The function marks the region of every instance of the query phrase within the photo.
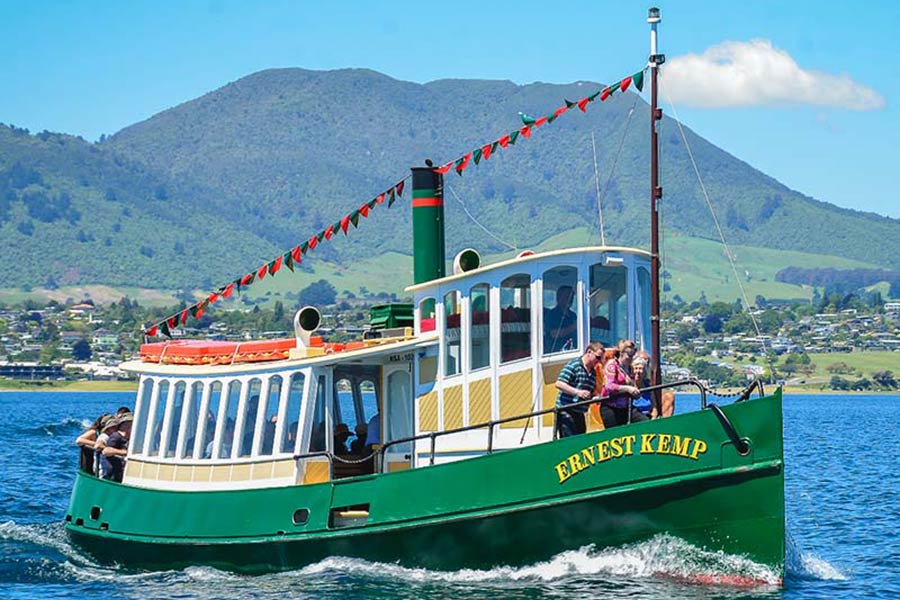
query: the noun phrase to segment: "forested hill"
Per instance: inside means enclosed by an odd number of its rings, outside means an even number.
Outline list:
[[[521,126],[518,111],[537,117],[599,89],[596,83],[516,85],[505,81],[442,80],[422,85],[399,81],[369,70],[316,71],[280,69],[258,72],[129,127],[96,145],[58,134],[26,135],[22,130],[0,127],[0,271],[7,285],[42,285],[50,272],[58,273],[57,282],[140,284],[150,287],[194,287],[231,278],[305,239],[397,181],[427,157],[441,164]],[[630,92],[590,105],[586,115],[575,109],[459,176],[448,174],[447,211],[449,252],[471,245],[486,253],[507,249],[470,222],[456,198],[499,239],[524,249],[575,227],[597,224],[591,132],[595,133],[599,157],[607,240],[620,244],[645,244],[648,237],[648,110],[641,98]],[[798,194],[688,131],[689,140],[729,242],[847,257],[888,268],[900,268],[900,221],[832,206]],[[673,120],[663,122],[661,142],[664,224],[671,230],[715,240],[714,227]],[[381,210],[353,235],[320,247],[324,257],[344,262],[389,251],[411,252],[410,211],[406,198],[389,210]],[[55,206],[48,214],[34,206]]]

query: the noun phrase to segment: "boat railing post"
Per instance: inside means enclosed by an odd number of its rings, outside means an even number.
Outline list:
[[[435,432],[431,432],[430,436],[430,465],[434,465],[435,456],[435,452],[436,438],[437,436]]]
[[[554,418],[553,419],[553,436],[552,438],[554,441],[558,439],[558,414],[559,410],[558,407],[554,406],[553,411]]]
[[[493,441],[494,423],[489,421],[488,426],[488,436],[487,453],[490,454],[492,453]]]

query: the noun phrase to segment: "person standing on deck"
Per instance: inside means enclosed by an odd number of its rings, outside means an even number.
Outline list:
[[[592,398],[596,384],[595,367],[602,357],[604,349],[602,344],[598,342],[592,342],[585,349],[581,357],[573,359],[564,366],[556,382],[556,387],[559,391],[555,405],[560,408]],[[557,430],[560,438],[583,433],[586,431],[585,415],[588,405],[584,405],[557,412]]]

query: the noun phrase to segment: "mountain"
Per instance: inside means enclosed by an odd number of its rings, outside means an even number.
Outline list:
[[[399,81],[366,69],[323,71],[279,69],[258,72],[131,126],[94,145],[61,133],[31,135],[12,127],[0,127],[0,274],[8,286],[74,283],[142,284],[146,287],[208,287],[235,278],[313,234],[405,176],[409,167],[431,158],[439,165],[521,126],[517,112],[538,116],[599,89],[598,83],[516,85],[505,81],[441,80],[423,85]],[[598,227],[591,134],[596,136],[607,240],[619,244],[646,245],[648,238],[648,110],[641,97],[629,92],[589,106],[586,115],[574,110],[458,176],[447,175],[448,254],[470,245],[486,254],[532,246],[576,228]],[[687,130],[686,134],[729,243],[801,252],[831,256],[885,268],[900,269],[900,221],[822,203],[790,189]],[[709,239],[719,239],[674,120],[662,122],[661,151],[664,226],[673,233]],[[380,210],[352,235],[316,248],[316,259],[343,265],[389,252],[410,253],[411,232],[409,203],[402,201],[389,210]],[[460,203],[492,234],[471,223]]]

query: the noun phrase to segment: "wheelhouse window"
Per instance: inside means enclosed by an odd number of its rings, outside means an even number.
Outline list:
[[[148,445],[146,453],[147,456],[156,456],[159,451],[166,405],[169,396],[170,384],[166,379],[159,383],[157,401],[154,407],[152,407],[152,413],[148,419],[147,441]]]
[[[531,308],[530,277],[526,274],[517,274],[509,277],[502,281],[500,291],[501,313],[501,362],[505,363],[519,359],[528,358],[531,354]]]
[[[242,418],[238,424],[239,432],[235,431],[238,436],[240,441],[237,457],[247,457],[251,455],[256,424],[260,406],[261,380],[257,378],[252,378],[249,383],[249,388],[246,400],[243,407]]]
[[[221,429],[221,433],[219,436],[217,457],[221,459],[230,458],[232,454],[233,445],[235,440],[235,426],[237,418],[241,394],[242,385],[240,381],[233,381],[229,383],[228,390],[222,412],[222,422],[218,424],[217,429]]]
[[[170,394],[169,405],[168,427],[166,432],[164,457],[171,457],[175,456],[178,435],[180,430],[181,418],[184,407],[186,384],[182,381],[176,383],[173,394]]]
[[[444,296],[444,366],[445,376],[452,376],[461,372],[461,313],[460,292],[455,290],[448,293]]]
[[[618,340],[627,336],[628,313],[627,308],[626,279],[626,268],[622,266],[606,266],[600,263],[592,266],[590,270],[590,299],[589,303],[590,319],[590,340],[603,342],[607,347],[616,344]]]
[[[143,453],[143,448],[146,430],[147,416],[150,412],[153,393],[156,381],[150,378],[146,378],[142,380],[141,394],[135,414],[135,420],[133,424],[133,428],[132,453],[137,455]]]
[[[269,380],[269,386],[265,406],[262,413],[264,417],[260,432],[261,438],[261,445],[259,451],[259,455],[268,456],[272,454],[275,441],[275,436],[277,427],[282,387],[282,377],[279,375],[274,375]]]
[[[282,453],[291,453],[295,452],[297,441],[300,411],[305,385],[305,375],[302,373],[295,373],[291,376],[286,408],[280,418],[284,424],[284,429],[282,433],[281,450]]]
[[[475,370],[490,366],[490,323],[489,286],[485,284],[480,284],[471,288],[469,295],[470,312],[470,370]]]
[[[425,332],[434,331],[436,327],[435,313],[436,303],[434,298],[429,297],[420,301],[419,308],[420,332],[424,333]]]
[[[326,409],[326,398],[327,394],[326,383],[326,376],[320,375],[317,381],[316,390],[316,398],[313,413],[311,433],[309,447],[309,452],[322,452],[326,451],[328,434],[327,428]]]
[[[543,354],[547,355],[574,350],[578,348],[578,313],[581,303],[574,301],[577,288],[577,268],[570,266],[559,266],[544,272],[542,279],[543,287],[542,303],[543,307]]]
[[[635,313],[637,317],[638,330],[636,336],[636,341],[639,347],[652,354],[656,350],[651,347],[651,280],[649,271],[643,267],[639,267],[637,270],[638,293],[636,295],[636,301]]]
[[[216,426],[220,418],[219,412],[221,403],[223,386],[221,382],[216,381],[211,384],[207,410],[202,424],[198,436],[201,441],[201,455],[204,459],[208,459],[213,456],[214,448],[214,442],[216,431]]]
[[[185,406],[182,412],[182,422],[179,435],[180,437],[177,448],[177,456],[180,458],[190,458],[193,456],[198,424],[198,419],[204,386],[203,382],[199,381],[195,381],[190,385]]]

